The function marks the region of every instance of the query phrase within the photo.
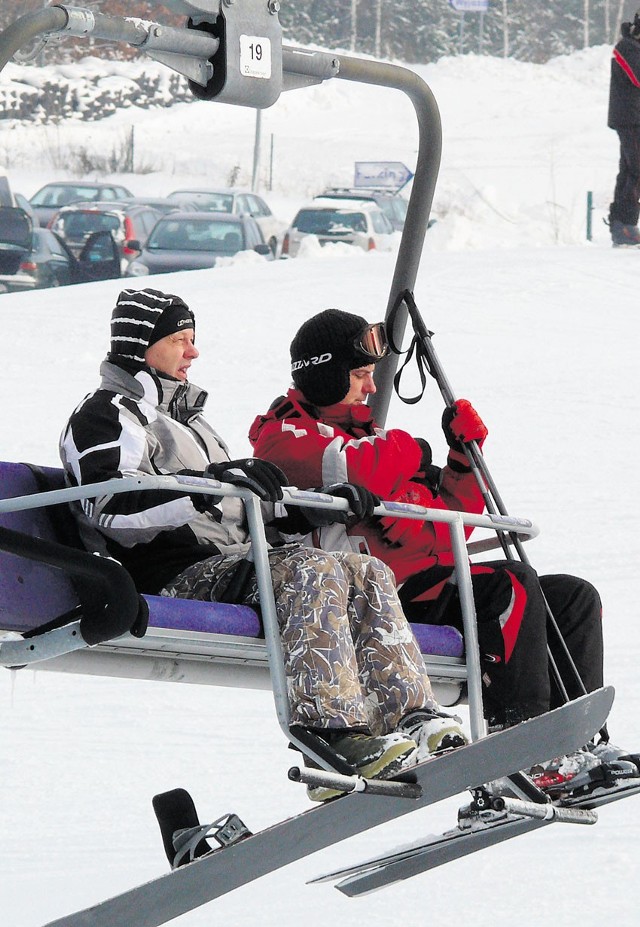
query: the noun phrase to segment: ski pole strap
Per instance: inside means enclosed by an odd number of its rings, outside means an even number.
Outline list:
[[[407,404],[414,404],[420,401],[425,391],[427,379],[427,374],[434,375],[430,365],[427,352],[425,348],[425,338],[429,339],[433,333],[426,329],[420,316],[412,293],[407,289],[400,293],[392,308],[387,321],[387,337],[390,348],[397,355],[406,354],[405,360],[395,375],[393,383],[395,391],[400,399]],[[393,331],[399,309],[404,302],[406,306],[412,323],[414,334],[409,346],[406,351],[402,351],[393,338]],[[421,384],[421,389],[418,395],[411,397],[402,396],[400,392],[400,382],[406,367],[412,361],[414,354]]]

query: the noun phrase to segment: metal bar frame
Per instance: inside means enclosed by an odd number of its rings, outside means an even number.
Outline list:
[[[300,747],[289,725],[289,706],[282,648],[273,592],[261,503],[253,493],[212,479],[181,476],[143,476],[109,480],[98,483],[0,500],[0,514],[62,504],[107,494],[118,494],[138,490],[160,489],[181,492],[193,489],[202,494],[239,496],[245,504],[259,591],[267,654],[276,713],[280,726],[288,740]],[[465,527],[477,527],[502,532],[516,532],[524,537],[535,537],[538,533],[538,527],[528,519],[514,516],[480,515],[427,508],[395,502],[382,502],[373,510],[376,515],[400,515],[409,519],[447,523],[449,527],[454,557],[454,569],[460,597],[464,626],[466,673],[472,739],[476,740],[485,734],[482,700],[481,678],[476,619],[468,550],[465,540]],[[349,510],[347,500],[326,494],[304,491],[291,487],[284,490],[283,503],[343,511]],[[5,656],[11,661],[19,651],[19,642],[8,641],[0,644],[1,659],[6,665]],[[51,656],[59,655],[69,634],[61,630],[54,637]],[[316,759],[326,769],[326,763],[320,758]]]

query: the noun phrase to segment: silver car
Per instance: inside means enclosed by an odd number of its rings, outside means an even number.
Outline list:
[[[61,207],[83,201],[113,201],[127,199],[132,196],[129,190],[121,185],[99,182],[71,181],[61,181],[47,184],[31,197],[29,202],[35,213],[41,226],[47,226]]]
[[[174,200],[180,205],[236,215],[247,215],[252,217],[260,227],[264,240],[269,246],[275,257],[286,229],[286,224],[276,218],[263,198],[254,193],[233,188],[201,189],[179,189],[168,194],[167,199]]]
[[[389,221],[380,208],[374,202],[362,200],[337,200],[319,197],[300,209],[286,233],[283,242],[282,257],[294,257],[298,254],[303,238],[314,235],[322,246],[341,242],[367,251],[376,250],[390,251],[394,246],[394,230]]]
[[[408,206],[408,202],[401,194],[386,190],[347,188],[335,188],[329,188],[317,198],[327,198],[336,200],[355,199],[365,200],[374,202],[384,213],[394,229],[401,232],[404,227]]]

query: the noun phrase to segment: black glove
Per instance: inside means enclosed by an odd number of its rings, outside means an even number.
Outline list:
[[[257,458],[246,458],[248,459],[226,461],[209,465],[203,475],[220,481],[251,490],[263,501],[270,502],[281,500],[283,496],[282,487],[288,485],[287,479],[282,470],[273,463]]]
[[[426,440],[418,437],[414,439],[419,446],[422,452],[422,455],[420,463],[418,467],[417,473],[422,473],[427,470],[427,468],[431,466],[432,462],[432,449]]]
[[[375,507],[380,503],[380,498],[363,486],[351,483],[339,483],[323,487],[317,491],[334,496],[344,498],[348,501],[350,511],[300,507],[300,512],[312,528],[323,527],[333,523],[345,524],[353,514],[358,522],[371,516]]]
[[[434,496],[439,495],[442,469],[432,463],[432,449],[426,440],[416,436],[415,440],[422,450],[422,457],[418,469],[412,479],[428,487]]]

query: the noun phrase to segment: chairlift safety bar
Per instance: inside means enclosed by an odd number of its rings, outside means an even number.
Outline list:
[[[261,504],[257,496],[249,491],[217,480],[186,476],[142,476],[109,480],[98,483],[0,500],[0,514],[66,503],[108,494],[118,494],[137,490],[196,491],[200,494],[218,496],[238,496],[243,499],[247,516],[260,599],[267,654],[278,721],[288,740],[300,747],[289,725],[289,711],[283,655],[273,593]],[[463,617],[471,734],[474,740],[484,735],[485,727],[482,706],[481,676],[475,608],[473,600],[469,556],[465,538],[465,526],[515,532],[526,537],[536,536],[539,530],[530,520],[514,516],[479,515],[391,502],[382,502],[373,510],[376,515],[390,515],[448,524],[454,556],[455,570]],[[283,490],[283,504],[302,505],[306,507],[348,511],[348,503],[345,499],[290,487]],[[51,646],[73,649],[73,628],[55,634]],[[7,652],[11,649],[12,641],[0,645]],[[326,769],[326,763],[319,757],[313,757]],[[303,752],[309,753],[309,747],[305,746]]]

